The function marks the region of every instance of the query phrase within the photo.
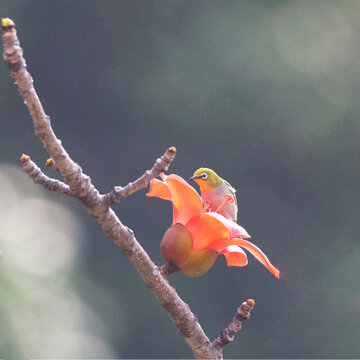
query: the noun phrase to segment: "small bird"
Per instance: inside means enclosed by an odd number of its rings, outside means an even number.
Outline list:
[[[237,218],[238,207],[235,194],[236,190],[225,180],[219,176],[211,169],[202,167],[195,171],[194,175],[188,180],[194,180],[199,185],[204,206],[205,211],[217,212],[227,218],[236,222]]]

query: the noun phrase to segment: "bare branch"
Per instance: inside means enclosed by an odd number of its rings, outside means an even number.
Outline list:
[[[166,151],[162,157],[157,159],[154,165],[151,170],[147,170],[143,175],[133,182],[131,182],[124,187],[115,186],[114,189],[103,197],[104,204],[107,206],[111,206],[111,205],[120,201],[134,193],[139,190],[146,187],[152,179],[159,176],[163,172],[167,171],[176,154],[176,147],[169,147]]]
[[[74,196],[74,195],[69,186],[62,182],[58,180],[50,178],[44,174],[41,170],[30,158],[30,156],[23,154],[20,159],[23,164],[23,171],[29,175],[33,179],[34,183],[43,185],[48,191],[52,191],[67,195]]]
[[[212,343],[202,329],[196,317],[191,311],[189,307],[179,296],[173,287],[168,283],[166,276],[177,270],[169,264],[159,268],[154,264],[148,255],[135,238],[133,231],[121,223],[119,219],[110,207],[112,203],[119,201],[147,185],[149,181],[167,169],[174,158],[176,152],[175,148],[169,148],[161,158],[157,160],[153,168],[138,179],[124,188],[116,187],[107,195],[101,196],[91,182],[90,177],[84,174],[80,166],[73,161],[63,147],[60,140],[55,136],[50,123],[50,118],[45,113],[34,87],[32,78],[27,70],[25,60],[16,33],[15,24],[9,19],[2,19],[2,34],[4,49],[3,58],[7,63],[18,86],[20,95],[28,108],[34,123],[35,133],[44,145],[55,164],[51,167],[60,171],[65,183],[49,178],[26,156],[22,157],[23,168],[36,182],[41,184],[49,190],[64,193],[75,197],[82,203],[91,216],[95,219],[105,232],[120,248],[122,253],[127,256],[139,273],[146,285],[164,308],[198,359],[222,359],[222,348],[230,341],[228,336],[222,335]],[[243,321],[246,315],[239,315],[239,321]],[[241,314],[245,314],[246,310],[243,306]]]
[[[83,199],[88,199],[88,205],[100,200],[100,196],[98,192],[92,185],[89,177],[83,174],[81,168],[69,156],[63,147],[60,140],[56,137],[51,127],[50,116],[46,115],[33,85],[33,80],[26,67],[26,63],[23,57],[23,52],[16,34],[15,24],[8,26],[4,26],[4,19],[2,19],[2,34],[4,51],[3,57],[9,67],[19,89],[19,93],[27,107],[33,120],[35,133],[39,138],[56,164],[66,184],[70,187],[74,194]]]
[[[249,319],[251,309],[255,306],[255,302],[253,299],[249,299],[245,302],[243,302],[241,306],[237,309],[237,313],[228,327],[222,330],[220,336],[212,342],[213,347],[222,353],[223,348],[230,342],[234,341],[234,334],[241,330],[242,326],[242,322]]]

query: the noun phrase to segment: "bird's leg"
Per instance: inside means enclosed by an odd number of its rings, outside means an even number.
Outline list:
[[[211,204],[208,202],[206,202],[203,206],[203,211],[204,213],[211,212]]]
[[[224,196],[224,200],[223,202],[216,211],[218,213],[223,210],[225,206],[226,206],[228,202],[234,203],[235,200],[233,196],[227,194],[225,195]]]

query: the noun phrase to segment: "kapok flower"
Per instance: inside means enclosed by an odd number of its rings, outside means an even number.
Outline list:
[[[166,232],[161,243],[161,252],[163,257],[167,262],[175,264],[183,273],[189,276],[200,276],[207,272],[215,262],[218,254],[222,254],[226,257],[227,265],[243,267],[247,264],[247,256],[242,248],[246,249],[276,277],[279,278],[279,272],[271,263],[264,253],[256,246],[245,239],[251,237],[243,227],[219,214],[214,212],[204,212],[202,201],[196,190],[178,175],[173,174],[168,176],[162,176],[163,180],[153,179],[150,184],[150,190],[146,196],[172,201],[173,205],[173,220],[172,225]]]

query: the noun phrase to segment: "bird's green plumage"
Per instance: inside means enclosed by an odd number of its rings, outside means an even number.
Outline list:
[[[200,169],[196,170],[193,176],[193,177],[198,178],[202,178],[200,177],[207,173],[207,179],[202,183],[208,187],[213,188],[219,186],[224,181],[220,176],[216,174],[216,172],[211,169],[207,168],[198,168]],[[202,186],[199,183],[200,187]]]
[[[221,205],[224,201],[226,195],[230,195],[235,201],[227,203],[223,209],[218,212],[229,219],[236,221],[237,219],[237,203],[235,193],[236,190],[225,180],[220,177],[216,172],[208,168],[203,167],[196,170],[192,178],[200,186],[201,196],[204,204],[209,204],[211,207],[211,211],[216,211]]]

